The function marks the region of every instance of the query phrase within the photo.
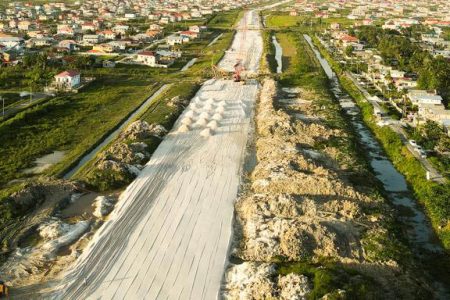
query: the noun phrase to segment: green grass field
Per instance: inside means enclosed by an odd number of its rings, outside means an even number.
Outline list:
[[[299,62],[299,57],[297,51],[297,47],[295,46],[295,42],[294,37],[286,33],[280,33],[275,33],[275,35],[283,50],[282,61],[283,72],[288,73],[294,72],[295,66],[297,66]]]
[[[313,16],[307,15],[291,16],[286,13],[277,12],[272,14],[267,15],[266,20],[266,25],[268,28],[279,29],[285,29],[298,30],[302,25],[308,27],[312,27],[318,29],[320,28],[323,29],[327,27],[333,23],[338,23],[344,27],[348,27],[354,24],[355,20],[351,20],[343,17],[337,18],[314,18]]]
[[[4,184],[13,179],[24,177],[21,171],[25,168],[31,167],[35,159],[56,150],[67,152],[63,161],[52,168],[48,173],[56,173],[71,164],[77,159],[104,135],[111,130],[154,91],[156,87],[154,82],[149,80],[141,80],[134,78],[109,78],[105,77],[96,81],[78,94],[58,97],[29,109],[0,124],[0,135],[2,139],[2,145],[0,149],[0,155],[2,159],[0,166],[0,184]]]
[[[232,10],[230,11],[221,13],[216,15],[208,22],[207,26],[211,28],[228,30],[232,29],[235,24],[239,18],[239,16],[242,16],[243,12],[244,11],[238,10]]]

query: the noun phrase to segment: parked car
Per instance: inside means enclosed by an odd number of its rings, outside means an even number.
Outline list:
[[[413,147],[417,147],[417,144],[415,140],[409,140],[409,144],[413,146]]]

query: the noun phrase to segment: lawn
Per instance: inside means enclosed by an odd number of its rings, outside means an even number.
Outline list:
[[[224,29],[228,30],[233,28],[239,18],[243,13],[243,11],[239,10],[230,10],[232,11],[225,12],[218,14],[217,14],[208,22],[207,26],[211,28],[220,29]]]
[[[351,20],[343,17],[337,18],[315,18],[309,15],[291,16],[287,14],[278,12],[276,13],[267,15],[266,20],[266,25],[268,28],[297,30],[301,28],[299,25],[307,25],[314,28],[319,29],[324,29],[333,23],[338,23],[344,27],[348,27],[354,24],[355,20]]]
[[[277,28],[284,27],[291,27],[297,25],[297,23],[302,21],[303,19],[304,21],[304,17],[299,16],[281,15],[268,15],[266,21],[266,26],[271,28],[272,27],[279,27]]]
[[[295,47],[295,42],[294,37],[290,35],[287,33],[276,33],[275,35],[282,48],[283,52],[282,59],[283,72],[293,72],[296,65],[297,67],[298,64],[298,60],[297,47]]]
[[[2,141],[0,149],[0,155],[2,159],[0,184],[2,185],[13,179],[24,177],[21,171],[25,168],[31,167],[35,159],[56,150],[65,151],[66,154],[62,162],[50,169],[47,173],[54,174],[65,169],[74,162],[103,136],[115,127],[156,89],[155,83],[149,79],[138,79],[131,77],[105,77],[96,81],[78,94],[57,97],[20,113],[0,125],[0,134]]]

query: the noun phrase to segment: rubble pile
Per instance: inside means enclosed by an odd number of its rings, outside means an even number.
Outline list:
[[[166,104],[170,107],[176,107],[180,109],[181,108],[186,107],[189,103],[189,99],[183,98],[179,96],[176,96],[172,98]]]
[[[278,275],[275,268],[272,264],[251,262],[245,262],[241,264],[231,266],[226,274],[226,279],[227,285],[222,294],[224,299],[253,299],[257,300],[262,299],[301,300],[307,299],[306,296],[311,291],[309,279],[305,275],[289,274],[284,276]]]
[[[380,219],[363,213],[374,206],[383,211],[387,209],[381,199],[374,199],[349,184],[342,166],[334,159],[342,155],[338,148],[333,147],[317,148],[317,143],[326,142],[337,137],[346,137],[345,133],[338,129],[330,129],[321,121],[322,116],[316,116],[316,121],[312,122],[296,118],[287,113],[288,109],[275,109],[273,102],[277,92],[274,80],[266,79],[263,84],[256,119],[257,134],[255,143],[258,162],[250,176],[250,182],[236,203],[236,233],[237,239],[231,255],[245,263],[229,266],[225,280],[224,295],[230,299],[262,299],[264,295],[270,295],[275,299],[304,299],[310,290],[307,278],[302,275],[293,273],[277,279],[275,262],[315,261],[328,257],[345,264],[362,265],[373,265],[362,244],[363,235],[368,229],[380,227]],[[312,115],[315,110],[309,101],[298,101],[298,105],[290,103],[289,110],[299,110],[306,115]],[[363,272],[370,273],[370,267],[365,267]],[[389,277],[394,277],[392,270]],[[294,92],[301,93],[301,89]]]
[[[129,125],[129,127],[119,136],[119,140],[110,147],[101,157],[97,163],[97,169],[101,171],[109,171],[118,174],[120,174],[128,178],[133,178],[137,176],[150,157],[150,153],[147,151],[148,145],[144,141],[152,137],[163,138],[168,132],[164,127],[158,124],[149,124],[145,121],[138,120]]]

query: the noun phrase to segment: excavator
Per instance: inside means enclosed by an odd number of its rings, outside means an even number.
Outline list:
[[[0,280],[0,298],[4,298],[8,297],[9,293],[9,292],[8,288],[4,282]]]
[[[233,76],[234,82],[240,82],[242,81],[241,72],[244,71],[244,66],[243,68],[242,61],[240,60],[238,60],[236,64],[234,66],[234,71],[235,69]]]

